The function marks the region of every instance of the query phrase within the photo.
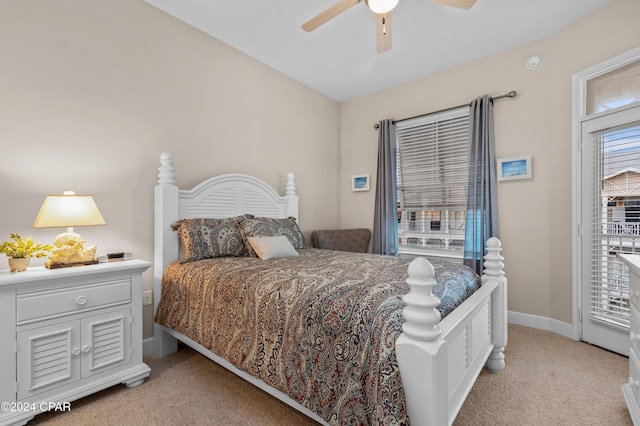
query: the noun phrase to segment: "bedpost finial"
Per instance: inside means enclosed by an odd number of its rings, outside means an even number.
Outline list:
[[[406,304],[403,313],[405,321],[402,327],[404,335],[416,341],[426,342],[435,340],[440,336],[441,332],[438,323],[442,317],[437,309],[440,303],[439,299],[433,295],[432,290],[436,283],[434,278],[435,272],[431,263],[424,258],[418,257],[411,262],[408,268],[408,277],[406,281],[410,289],[408,293],[402,297]]]
[[[496,237],[490,237],[487,241],[486,246],[492,249],[500,249],[501,247],[501,241]]]
[[[290,171],[287,175],[287,181],[285,185],[285,195],[296,195],[296,186],[294,182],[294,174]]]
[[[433,266],[425,258],[421,257],[417,257],[409,264],[408,271],[409,280],[416,280],[420,282],[429,280],[434,278],[435,272]]]
[[[175,170],[172,164],[173,163],[171,154],[168,152],[162,152],[160,158],[160,165],[158,169],[158,184],[176,184],[175,175]]]
[[[484,257],[484,275],[492,277],[501,277],[505,275],[504,268],[503,257],[501,254],[501,243],[499,239],[495,237],[492,237],[487,240],[486,247],[487,254]]]

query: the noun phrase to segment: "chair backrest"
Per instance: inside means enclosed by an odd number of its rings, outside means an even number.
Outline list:
[[[323,230],[312,231],[311,242],[312,247],[323,249],[346,251],[355,252],[360,252],[364,253],[368,251],[369,243],[371,236],[371,230],[364,228],[359,228],[355,229]]]

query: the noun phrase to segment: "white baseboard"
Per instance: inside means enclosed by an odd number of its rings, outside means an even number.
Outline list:
[[[155,351],[154,344],[154,338],[152,337],[143,340],[143,356],[150,356],[154,355]]]
[[[578,340],[577,332],[571,324],[563,322],[550,318],[534,315],[510,311],[508,313],[508,322],[512,324],[524,326],[550,331],[574,340]]]

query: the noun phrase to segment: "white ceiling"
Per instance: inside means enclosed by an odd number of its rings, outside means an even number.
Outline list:
[[[393,49],[378,55],[375,50],[375,16],[363,1],[310,33],[301,29],[300,25],[339,1],[335,0],[144,0],[149,3],[304,84],[338,101],[348,100],[491,54],[546,37],[607,3],[610,0],[478,0],[469,11],[420,0],[401,0],[393,12]]]

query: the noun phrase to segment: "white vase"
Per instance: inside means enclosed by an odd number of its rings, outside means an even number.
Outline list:
[[[10,272],[21,272],[26,270],[29,264],[30,260],[30,258],[8,258],[8,261]]]

